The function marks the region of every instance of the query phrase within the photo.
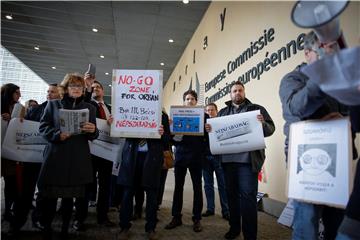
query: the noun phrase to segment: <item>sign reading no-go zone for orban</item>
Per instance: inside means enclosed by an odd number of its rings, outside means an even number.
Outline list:
[[[162,70],[123,70],[115,69],[113,70],[112,87],[112,115],[114,119],[111,128],[111,137],[147,138],[158,138],[162,137],[158,133],[159,126],[161,125],[162,103],[162,96],[163,74]]]

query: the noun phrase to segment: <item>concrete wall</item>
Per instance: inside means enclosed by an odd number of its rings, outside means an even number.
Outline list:
[[[310,30],[297,28],[290,20],[290,15],[294,2],[254,2],[213,2],[210,6],[169,79],[164,90],[164,107],[169,112],[170,105],[182,105],[182,93],[188,89],[192,81],[192,88],[200,91],[200,104],[204,104],[205,99],[210,97],[247,71],[260,63],[265,63],[266,59],[283,47],[292,40],[296,40],[301,33],[305,33]],[[273,136],[266,139],[266,157],[265,167],[267,183],[260,183],[259,190],[268,194],[270,198],[282,202],[286,202],[285,186],[286,180],[286,169],[283,151],[284,136],[282,129],[284,123],[278,91],[281,78],[304,60],[302,50],[295,53],[291,52],[290,56],[262,74],[259,80],[253,78],[245,84],[246,95],[252,102],[262,105],[268,110],[276,125],[276,131]],[[341,25],[349,46],[354,46],[359,43],[360,23],[360,2],[351,2],[341,17]],[[242,64],[231,73],[227,71],[228,62],[233,61],[249,47],[251,42],[260,41],[265,29],[270,36],[267,45]],[[205,86],[225,69],[224,77],[215,87],[205,92]],[[215,102],[220,108],[224,107],[224,102],[230,99],[228,94]],[[221,13],[223,16],[225,7],[224,27],[221,32]],[[208,47],[203,50],[204,38],[207,37]],[[195,50],[195,64],[193,61]]]

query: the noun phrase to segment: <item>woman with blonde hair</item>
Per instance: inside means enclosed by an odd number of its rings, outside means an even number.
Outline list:
[[[85,197],[85,188],[92,180],[92,167],[88,140],[92,140],[98,137],[98,131],[96,127],[96,110],[94,106],[84,101],[84,94],[85,82],[83,77],[77,74],[67,74],[61,84],[64,88],[65,92],[62,100],[52,100],[48,102],[41,120],[39,130],[48,143],[44,153],[44,162],[39,176],[38,185],[39,190],[44,198],[44,217],[45,233],[51,234],[51,226],[56,210],[57,198],[62,198],[62,215],[63,221],[61,234],[66,236],[67,234],[73,207],[73,198],[78,197]],[[84,123],[81,128],[81,134],[73,135],[60,131],[59,109],[77,110],[84,109],[89,109],[89,121]]]

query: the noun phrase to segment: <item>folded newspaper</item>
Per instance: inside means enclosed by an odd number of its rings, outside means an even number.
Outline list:
[[[60,120],[60,128],[61,132],[65,133],[74,134],[81,134],[81,128],[84,123],[89,121],[89,110],[87,109],[70,110],[66,109],[61,109],[59,110]]]

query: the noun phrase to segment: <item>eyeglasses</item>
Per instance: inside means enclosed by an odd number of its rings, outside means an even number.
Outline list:
[[[83,86],[81,85],[75,85],[71,84],[67,86],[70,88],[75,89],[83,89]]]

